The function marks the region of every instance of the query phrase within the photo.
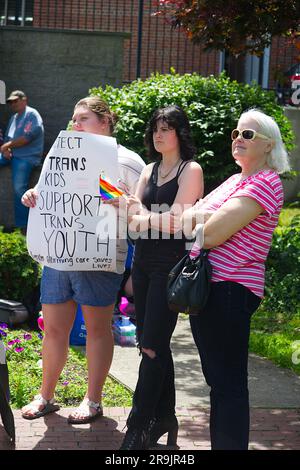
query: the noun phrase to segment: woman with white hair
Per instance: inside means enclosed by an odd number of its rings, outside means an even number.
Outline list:
[[[232,130],[232,156],[241,168],[241,172],[232,176],[189,210],[184,213],[182,218],[186,235],[196,234],[196,241],[189,256],[196,256],[202,248],[209,249],[209,259],[213,269],[210,295],[206,306],[198,315],[190,317],[193,336],[199,352],[205,379],[211,388],[210,397],[211,408],[210,421],[211,449],[247,449],[249,440],[249,405],[247,368],[248,358],[248,346],[251,317],[258,307],[264,294],[265,262],[270,248],[273,232],[277,224],[284,197],[282,185],[278,174],[289,170],[287,154],[276,122],[269,116],[258,110],[252,109],[241,115],[236,129]]]

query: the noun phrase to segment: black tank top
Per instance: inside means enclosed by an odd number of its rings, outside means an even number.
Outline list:
[[[144,206],[151,212],[161,213],[169,211],[175,200],[178,190],[178,179],[183,170],[188,162],[189,161],[182,161],[179,166],[176,176],[169,181],[159,186],[157,186],[159,162],[156,162],[153,167],[151,175],[145,187],[143,195],[141,200]],[[182,251],[184,248],[186,240],[182,232],[178,232],[175,234],[170,234],[166,240],[165,238],[165,234],[158,232],[153,229],[149,229],[147,233],[147,238],[142,237],[137,240],[137,245],[146,243],[147,245],[156,244],[158,241],[163,244],[172,242],[172,246],[176,246]],[[153,231],[154,230],[154,236],[152,239]]]
[[[142,203],[149,211],[162,213],[168,211],[174,202],[178,191],[178,179],[183,170],[188,162],[189,161],[182,161],[179,166],[176,176],[174,178],[160,186],[157,186],[159,162],[156,162],[153,167],[151,175],[146,185],[142,198]],[[163,205],[159,209],[158,205]]]

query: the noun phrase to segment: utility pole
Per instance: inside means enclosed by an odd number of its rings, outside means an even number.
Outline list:
[[[143,10],[144,2],[143,0],[139,0],[138,21],[138,34],[137,53],[136,74],[136,78],[140,78],[141,72],[141,60],[142,42],[142,38],[143,18]]]

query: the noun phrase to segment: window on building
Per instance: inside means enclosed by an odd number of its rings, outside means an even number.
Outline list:
[[[10,25],[21,26],[28,26],[32,25],[33,21],[33,14],[34,0],[0,0],[0,26]]]

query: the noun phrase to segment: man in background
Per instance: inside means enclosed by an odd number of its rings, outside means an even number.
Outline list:
[[[44,140],[44,131],[42,118],[36,109],[28,106],[27,102],[27,98],[24,92],[20,90],[14,90],[6,100],[11,109],[13,114],[9,121],[4,137],[4,142],[0,148],[0,167],[10,164],[12,165],[12,177],[14,192],[15,226],[20,229],[24,235],[26,230],[28,215],[28,208],[21,203],[21,197],[28,188],[31,173],[34,167],[39,165],[43,154]]]

